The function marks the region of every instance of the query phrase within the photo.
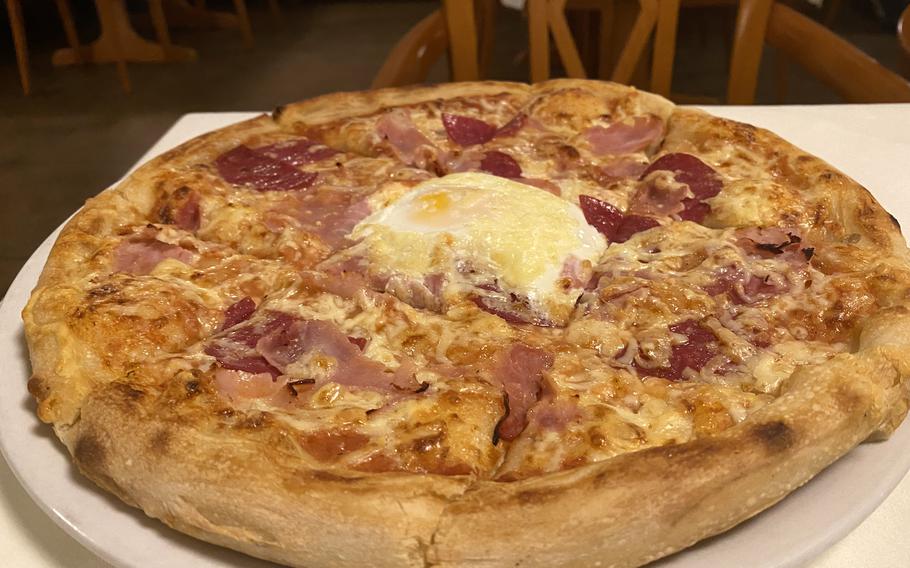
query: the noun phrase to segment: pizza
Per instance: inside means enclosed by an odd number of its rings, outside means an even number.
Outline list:
[[[262,558],[296,566],[632,566],[647,563],[722,532],[774,504],[859,443],[888,437],[908,412],[910,257],[896,221],[856,181],[764,130],[683,107],[629,87],[595,81],[557,80],[536,84],[482,82],[325,95],[196,138],[160,156],[89,202],[62,230],[24,314],[38,416],[53,427],[81,471],[99,486],[181,532]]]

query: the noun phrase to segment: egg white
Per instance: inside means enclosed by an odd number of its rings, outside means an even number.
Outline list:
[[[351,238],[358,240],[370,263],[390,271],[420,279],[432,274],[444,274],[450,284],[457,286],[463,274],[470,272],[474,284],[485,279],[499,288],[527,299],[531,306],[543,313],[556,312],[564,313],[567,304],[573,305],[580,292],[566,287],[563,269],[573,255],[578,261],[596,264],[607,246],[604,237],[588,224],[578,206],[538,188],[499,177],[481,173],[457,173],[424,182],[394,202],[360,222],[352,231]]]

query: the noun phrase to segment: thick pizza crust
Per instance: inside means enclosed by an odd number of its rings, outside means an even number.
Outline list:
[[[823,237],[877,250],[877,254],[854,253],[827,261],[867,266],[885,307],[858,332],[854,353],[837,356],[824,364],[800,368],[784,385],[780,398],[719,435],[673,446],[653,448],[571,470],[510,483],[478,480],[467,476],[392,474],[335,475],[304,467],[280,448],[284,430],[266,417],[227,429],[203,415],[174,415],[160,410],[170,394],[123,382],[123,378],[93,373],[83,362],[84,346],[66,329],[65,316],[83,290],[97,248],[94,240],[146,217],[154,204],[153,175],[161,168],[212,158],[250,132],[275,130],[275,121],[314,124],[372,113],[387,105],[507,91],[527,95],[572,84],[609,93],[628,93],[627,87],[592,82],[554,81],[532,87],[506,83],[483,83],[331,95],[286,107],[273,118],[262,117],[196,139],[150,162],[118,187],[90,201],[64,229],[24,315],[34,374],[28,386],[39,402],[39,416],[52,424],[83,473],[128,503],[190,535],[253,555],[297,566],[636,565],[662,557],[729,528],[767,508],[862,441],[890,434],[907,413],[910,336],[910,309],[905,302],[906,250],[898,229],[865,189],[821,161],[805,154],[765,130],[677,108],[669,119],[693,139],[728,136],[753,149],[779,152],[793,167],[783,174],[811,178],[811,195],[804,196],[828,222]],[[671,108],[665,100],[642,94],[657,107]]]

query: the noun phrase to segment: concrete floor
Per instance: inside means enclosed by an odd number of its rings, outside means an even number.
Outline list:
[[[206,30],[173,30],[174,43],[195,47],[200,55],[196,63],[129,65],[134,94],[122,94],[112,66],[54,69],[49,62],[51,52],[65,43],[52,3],[25,3],[30,36],[34,94],[24,98],[19,89],[11,42],[7,34],[0,45],[0,204],[0,289],[2,294],[33,249],[86,199],[117,179],[182,113],[200,111],[265,110],[280,104],[331,91],[367,88],[391,46],[414,23],[439,5],[434,1],[343,1],[281,0],[285,16],[279,27],[267,16],[263,0],[248,0],[256,41],[255,49],[245,50],[236,31]],[[726,78],[729,19],[694,10],[682,14],[674,87],[681,92],[722,95]],[[497,45],[490,78],[522,81],[527,77],[526,26],[520,13],[502,10],[497,25]],[[880,32],[869,15],[861,11],[842,17],[854,41],[889,65],[898,62],[895,36]],[[788,102],[837,102],[837,98],[795,70]],[[95,37],[97,26],[90,0],[74,0],[82,41]],[[758,99],[771,102],[770,81],[763,80]],[[439,64],[430,79],[445,81],[445,67]]]

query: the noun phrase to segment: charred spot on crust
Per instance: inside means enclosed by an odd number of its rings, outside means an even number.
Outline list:
[[[97,437],[91,434],[84,434],[76,442],[73,452],[73,456],[76,462],[82,469],[101,473],[105,469],[107,460],[107,450]]]
[[[149,449],[152,454],[159,455],[163,455],[167,454],[170,446],[171,439],[171,435],[169,431],[165,429],[160,429],[152,437],[149,443]]]
[[[792,447],[796,441],[796,434],[789,426],[781,420],[756,425],[752,430],[753,435],[771,452],[776,453],[784,451]]]
[[[271,117],[274,121],[278,121],[281,117],[286,109],[286,105],[280,105],[275,108],[271,113]]]
[[[899,222],[895,216],[890,213],[888,213],[888,215],[891,221],[898,230],[901,231],[901,226]]]
[[[76,442],[72,452],[75,463],[80,470],[102,487],[114,493],[128,504],[134,503],[107,471],[108,453],[107,447],[100,441],[96,434],[90,433],[83,433]]]

